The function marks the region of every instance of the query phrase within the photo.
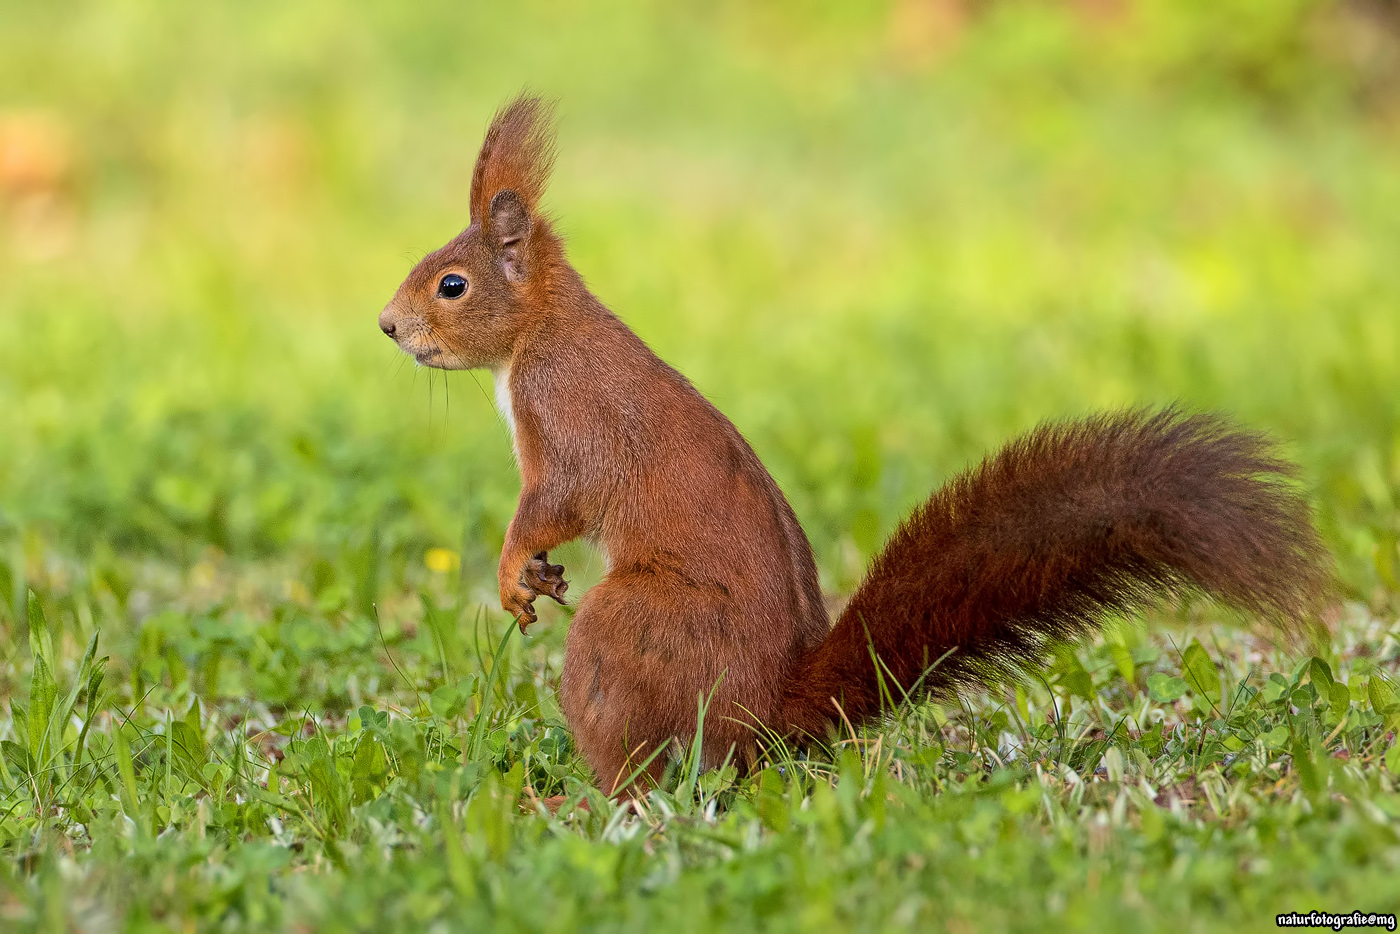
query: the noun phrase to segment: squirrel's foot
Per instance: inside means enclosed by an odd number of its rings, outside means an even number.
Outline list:
[[[564,569],[562,565],[549,564],[547,552],[542,551],[535,554],[524,566],[521,573],[521,582],[535,594],[548,596],[561,604],[565,603],[564,596],[569,586],[563,577]]]

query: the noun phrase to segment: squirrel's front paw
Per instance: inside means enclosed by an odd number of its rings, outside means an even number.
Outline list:
[[[564,569],[562,565],[549,564],[547,552],[542,551],[535,554],[524,566],[521,573],[521,582],[536,594],[549,596],[561,604],[565,603],[564,595],[569,587],[563,577]]]
[[[564,567],[548,563],[548,553],[541,551],[523,562],[512,576],[507,566],[503,564],[500,570],[501,600],[503,608],[517,618],[523,633],[528,625],[537,621],[537,615],[533,607],[534,600],[540,595],[548,596],[563,605],[568,585],[563,577]]]

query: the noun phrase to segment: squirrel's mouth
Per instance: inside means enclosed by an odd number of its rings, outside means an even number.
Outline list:
[[[445,356],[445,352],[435,339],[427,339],[420,333],[399,334],[393,338],[401,351],[414,358],[419,365],[430,366],[440,365]]]
[[[432,343],[427,346],[412,349],[404,348],[415,360],[420,365],[446,370],[456,370],[470,368],[455,352]]]
[[[392,327],[381,326],[385,333],[393,339],[400,351],[413,358],[418,365],[446,370],[467,369],[467,365],[457,351],[446,343],[443,338],[424,322],[410,319],[406,321],[392,322]]]

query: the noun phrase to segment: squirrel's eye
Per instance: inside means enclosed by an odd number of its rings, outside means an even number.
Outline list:
[[[455,274],[448,274],[440,280],[438,293],[441,297],[452,299],[461,297],[466,290],[468,283],[462,276]]]

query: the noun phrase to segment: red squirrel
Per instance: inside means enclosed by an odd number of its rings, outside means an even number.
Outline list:
[[[736,427],[588,290],[539,204],[555,157],[549,104],[523,95],[497,112],[484,138],[470,184],[470,226],[415,266],[379,317],[380,329],[421,364],[446,369],[492,369],[522,479],[519,506],[507,530],[498,572],[501,605],[526,628],[539,595],[564,602],[563,568],[548,562],[548,551],[577,537],[590,541],[606,555],[606,575],[578,603],[567,638],[559,700],[578,746],[605,789],[614,790],[643,764],[657,778],[671,749],[694,740],[698,699],[712,696],[704,727],[702,763],[712,768],[731,756],[752,766],[760,733],[804,740],[882,716],[888,700],[948,691],[1024,671],[1053,643],[1088,635],[1114,614],[1192,590],[1287,625],[1313,613],[1330,577],[1326,553],[1291,482],[1293,467],[1273,454],[1268,439],[1210,416],[1167,411],[1114,413],[1037,428],[941,487],[898,528],[833,626],[824,605],[811,548],[784,495]]]

